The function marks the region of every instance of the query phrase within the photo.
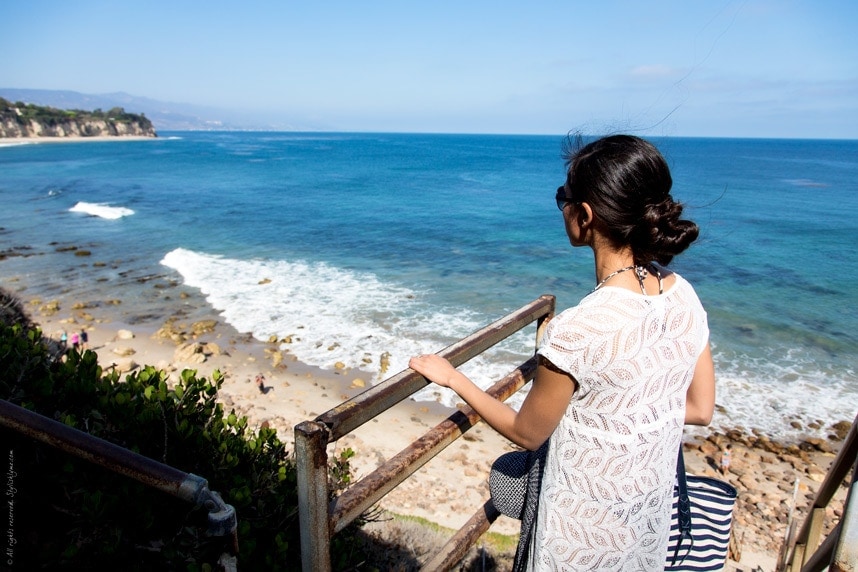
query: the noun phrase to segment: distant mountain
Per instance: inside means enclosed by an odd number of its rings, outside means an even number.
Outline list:
[[[164,102],[149,98],[136,96],[121,92],[105,94],[86,94],[74,91],[0,88],[0,96],[12,102],[21,102],[64,109],[75,109],[89,111],[97,109],[106,110],[120,106],[130,113],[144,114],[158,131],[189,130],[267,130],[280,131],[327,130],[322,126],[296,125],[288,121],[276,118],[260,117],[248,112],[226,110],[184,103]]]

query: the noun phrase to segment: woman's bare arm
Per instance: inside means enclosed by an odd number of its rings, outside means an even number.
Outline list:
[[[565,411],[576,388],[574,379],[541,357],[532,386],[519,412],[491,396],[458,371],[445,359],[435,355],[413,357],[409,363],[410,367],[428,379],[442,386],[451,388],[492,427],[509,440],[527,449],[535,450],[545,442],[557,426]]]
[[[715,381],[714,366],[709,343],[707,343],[697,362],[691,383],[686,394],[686,410],[685,423],[691,425],[708,425],[711,421],[714,412],[715,400]]]

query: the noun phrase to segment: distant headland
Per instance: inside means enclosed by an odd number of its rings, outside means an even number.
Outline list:
[[[0,139],[78,138],[101,137],[158,137],[151,121],[142,114],[129,113],[119,106],[106,111],[99,109],[93,111],[73,110],[65,110],[19,102],[12,102],[0,97]]]

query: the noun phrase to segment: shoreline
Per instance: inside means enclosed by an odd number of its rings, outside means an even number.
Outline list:
[[[18,296],[33,321],[41,326],[44,335],[57,340],[62,329],[70,333],[85,329],[89,335],[88,348],[96,351],[103,368],[133,369],[134,364],[151,365],[168,372],[174,381],[183,368],[197,369],[198,375],[208,377],[217,368],[225,378],[218,397],[226,409],[247,417],[250,426],[256,428],[265,423],[277,430],[279,438],[292,448],[294,425],[310,420],[365,390],[374,375],[360,370],[323,370],[300,362],[288,352],[288,345],[259,341],[230,327],[197,293],[171,299],[161,314],[130,324],[122,321],[117,299],[85,302],[75,299],[75,292],[64,292],[45,299],[30,291],[20,278],[12,278],[5,287]],[[783,541],[796,478],[801,492],[796,503],[797,518],[803,519],[841,442],[809,438],[801,444],[782,443],[741,430],[723,432],[714,430],[684,437],[688,473],[726,479],[739,490],[733,530],[743,551],[742,565],[751,562],[765,570],[773,570],[777,551]],[[424,518],[447,528],[458,529],[488,497],[487,479],[492,460],[516,447],[481,422],[391,492],[377,506],[387,512]],[[452,409],[441,405],[407,399],[330,446],[329,455],[348,447],[356,453],[350,461],[356,480],[366,476],[385,460],[392,457],[449,415]],[[733,443],[733,463],[730,473],[724,478],[716,470],[722,444]],[[493,525],[490,531],[510,535],[518,534],[519,522],[502,516]],[[267,390],[261,393],[253,380],[262,373]],[[845,498],[845,487],[841,487],[836,497]]]
[[[157,135],[153,137],[136,135],[127,135],[109,136],[101,135],[99,136],[58,136],[6,138],[0,138],[0,148],[32,144],[49,143],[66,143],[89,142],[124,141],[136,141],[159,140]]]

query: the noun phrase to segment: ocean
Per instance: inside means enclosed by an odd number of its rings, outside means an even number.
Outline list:
[[[290,337],[289,351],[306,364],[333,370],[338,363],[374,383],[405,368],[411,354],[435,352],[545,293],[556,295],[559,310],[574,304],[595,286],[591,251],[570,247],[553,196],[564,177],[561,136],[446,135],[351,133],[165,132],[157,140],[8,145],[0,152],[0,282],[14,291],[21,279],[28,297],[64,294],[89,302],[121,298],[121,320],[130,324],[164,320],[171,306],[185,305],[175,288],[197,290],[226,323],[261,340]],[[780,438],[819,433],[832,422],[854,419],[858,406],[858,253],[858,141],[735,139],[652,137],[667,159],[674,178],[673,194],[701,229],[700,238],[670,266],[694,285],[708,312],[717,377],[716,428],[744,428]],[[462,368],[484,387],[532,354],[535,331],[531,327]],[[449,391],[429,386],[417,398],[454,403]],[[379,371],[382,355],[391,363],[385,375]]]

